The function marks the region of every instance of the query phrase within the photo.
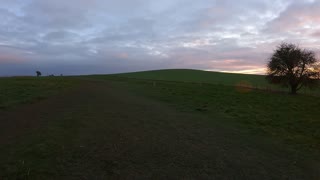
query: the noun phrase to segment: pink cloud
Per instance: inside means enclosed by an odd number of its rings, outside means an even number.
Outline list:
[[[24,57],[14,54],[0,54],[0,63],[19,63],[24,61],[25,60]]]
[[[314,32],[310,35],[314,37],[320,38],[320,29],[319,31]]]
[[[120,54],[116,54],[115,56],[120,59],[128,59],[129,57],[130,56],[126,53],[118,53]]]
[[[312,3],[295,3],[291,5],[283,12],[279,15],[279,17],[268,23],[268,30],[278,32],[289,32],[287,31],[304,33],[306,32],[310,29],[317,28],[318,24],[320,24],[320,3],[316,1]]]
[[[262,69],[266,68],[265,67],[265,65],[261,64],[256,64],[256,65],[243,60],[239,60],[228,59],[224,60],[214,60],[209,63],[209,69],[215,69],[220,71],[233,72],[238,72],[242,71],[249,72],[254,72],[258,70],[261,74]]]

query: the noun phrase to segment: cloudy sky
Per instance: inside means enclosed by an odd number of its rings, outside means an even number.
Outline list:
[[[44,74],[87,74],[110,73],[155,69],[174,68],[185,68],[246,73],[263,73],[266,61],[278,43],[283,41],[297,43],[302,47],[311,49],[320,52],[320,0],[237,0],[160,0],[60,0],[0,0],[0,75],[33,75],[36,70],[40,70]]]

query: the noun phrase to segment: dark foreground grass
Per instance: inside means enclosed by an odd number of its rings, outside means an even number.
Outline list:
[[[77,80],[66,77],[14,77],[10,78],[0,78],[0,109],[12,107],[20,104],[24,104],[32,102],[43,99],[56,93],[62,90],[70,87],[76,83]]]

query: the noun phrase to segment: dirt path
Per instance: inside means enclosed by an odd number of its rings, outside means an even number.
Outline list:
[[[107,179],[111,178],[120,179],[190,179],[316,179],[320,177],[318,173],[319,167],[270,141],[263,139],[252,138],[233,127],[228,127],[215,123],[203,116],[178,112],[164,104],[141,97],[136,96],[107,82],[86,82],[79,88],[34,104],[5,112],[0,113],[2,123],[0,131],[0,163],[0,177],[8,178],[53,179]]]

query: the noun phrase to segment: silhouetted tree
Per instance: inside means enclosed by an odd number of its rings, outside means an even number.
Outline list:
[[[281,84],[287,87],[290,87],[292,94],[296,94],[298,90],[300,90],[303,86],[310,87],[314,86],[317,82],[316,78],[318,69],[316,71],[317,60],[314,52],[306,49],[302,49],[297,45],[290,43],[281,43],[274,52],[271,57],[267,65],[268,70],[266,79],[271,83],[276,84]]]
[[[314,70],[316,74],[316,77],[319,81],[320,79],[320,62],[315,66]]]
[[[37,78],[38,77],[42,75],[43,74],[39,71],[36,71]]]

